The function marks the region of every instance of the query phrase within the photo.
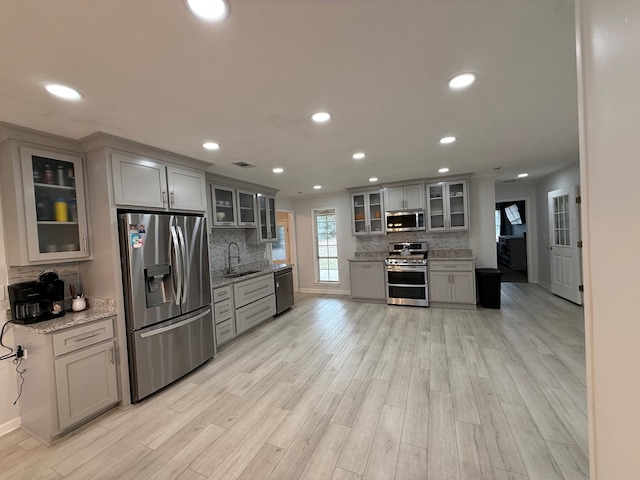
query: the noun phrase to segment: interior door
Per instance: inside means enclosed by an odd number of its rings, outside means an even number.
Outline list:
[[[583,303],[583,295],[580,290],[582,281],[580,251],[578,244],[580,237],[579,218],[576,200],[578,187],[572,186],[548,192],[549,231],[551,287],[552,293],[580,305]]]
[[[290,237],[289,214],[285,212],[277,212],[277,242],[273,243],[272,250],[272,258],[274,264],[291,264],[290,241]]]

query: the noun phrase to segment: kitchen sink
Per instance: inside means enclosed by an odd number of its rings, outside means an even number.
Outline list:
[[[225,278],[237,278],[252,274],[261,272],[261,270],[251,270],[247,271],[238,273],[230,274],[225,275]]]

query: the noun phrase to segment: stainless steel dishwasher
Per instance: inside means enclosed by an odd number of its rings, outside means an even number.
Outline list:
[[[276,315],[277,315],[290,308],[294,303],[293,284],[292,267],[286,267],[276,271],[274,275],[275,282],[276,302]]]

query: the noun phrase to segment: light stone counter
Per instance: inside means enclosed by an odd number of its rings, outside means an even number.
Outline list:
[[[389,251],[374,251],[372,252],[355,252],[355,257],[347,259],[350,262],[363,262],[378,261],[382,261],[389,256]]]
[[[262,269],[254,273],[233,278],[234,277],[227,277],[218,273],[213,273],[211,281],[211,288],[214,289],[249,279],[256,278],[263,275],[274,273],[281,270],[293,267],[293,264],[281,264],[277,265],[273,265],[267,268]]]
[[[43,334],[51,333],[117,315],[115,300],[94,298],[87,298],[88,308],[80,312],[67,311],[63,317],[53,319],[31,324],[22,324],[12,323],[14,328],[28,330],[34,333]]]

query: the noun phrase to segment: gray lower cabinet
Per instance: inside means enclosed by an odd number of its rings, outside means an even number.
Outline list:
[[[213,289],[214,314],[216,345],[220,346],[235,338],[242,333],[263,322],[272,318],[276,313],[274,277],[272,272]]]
[[[232,285],[227,285],[213,289],[213,303],[215,330],[215,341],[217,347],[235,338],[236,334],[236,327],[234,311],[233,294],[233,290]]]
[[[474,266],[474,260],[463,260],[459,261],[453,260],[451,261],[429,261],[429,282],[430,302],[431,306],[451,306],[475,308],[476,302],[476,293]]]
[[[48,444],[102,412],[117,404],[119,399],[116,370],[116,345],[114,337],[113,322],[115,316],[51,333],[41,333],[35,328],[20,326],[15,329],[15,341],[26,349],[27,357],[22,366],[27,369],[21,398],[19,402],[22,427],[31,434]]]
[[[354,300],[360,300],[380,302],[381,303],[386,302],[386,268],[383,261],[350,261],[350,275],[351,297]]]
[[[262,322],[271,318],[275,315],[275,288],[273,274],[269,274],[239,282],[234,285],[234,294],[236,329],[237,335],[255,326]]]

